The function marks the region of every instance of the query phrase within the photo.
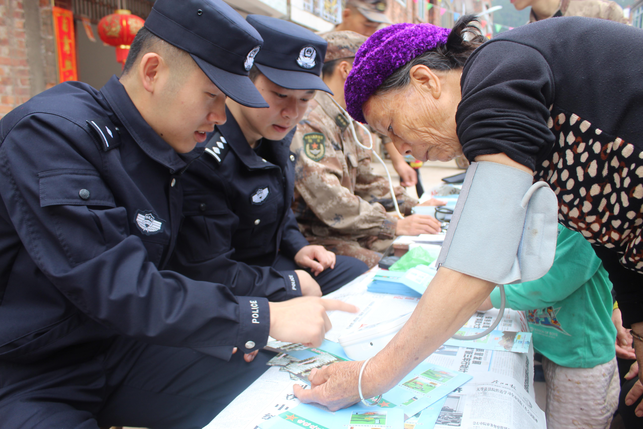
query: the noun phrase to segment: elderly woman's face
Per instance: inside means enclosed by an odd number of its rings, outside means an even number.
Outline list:
[[[410,84],[402,88],[371,96],[363,106],[363,113],[369,125],[379,132],[390,137],[398,151],[404,155],[411,154],[417,159],[423,161],[448,161],[463,153],[456,132],[455,113],[461,97],[459,82],[460,72],[447,72],[440,75],[433,73],[424,80],[413,77],[413,70]]]

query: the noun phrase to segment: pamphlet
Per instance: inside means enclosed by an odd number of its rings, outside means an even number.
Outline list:
[[[377,405],[384,408],[399,407],[403,409],[407,418],[418,413],[471,380],[472,376],[438,366],[424,361],[413,370],[394,387],[382,396]]]
[[[356,429],[404,429],[404,415],[401,409],[384,409],[376,407],[366,407],[360,404],[341,410],[333,412],[307,404],[302,404],[292,409],[286,411],[259,425],[261,429],[337,429],[341,428]]]
[[[367,291],[375,293],[383,293],[415,297],[420,298],[430,282],[438,272],[435,268],[425,265],[419,265],[405,272],[401,272],[381,270],[376,273],[372,281],[368,286]]]
[[[433,429],[441,413],[445,403],[446,403],[447,397],[443,398],[427,408],[420,413],[419,417],[415,423],[414,427],[408,429]],[[407,421],[407,427],[408,425],[408,419]]]

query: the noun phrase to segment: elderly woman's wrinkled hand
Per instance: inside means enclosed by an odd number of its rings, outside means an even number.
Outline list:
[[[317,403],[326,406],[329,410],[334,411],[347,407],[356,403],[360,400],[358,392],[358,379],[360,367],[363,362],[352,362],[342,362],[323,367],[319,370],[313,369],[309,377],[311,384],[311,389],[305,389],[298,385],[294,385],[294,393],[302,403]]]

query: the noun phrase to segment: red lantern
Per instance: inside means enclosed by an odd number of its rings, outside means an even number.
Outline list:
[[[144,20],[136,15],[132,15],[130,11],[125,9],[117,9],[115,13],[104,17],[98,22],[98,33],[102,41],[108,45],[116,47],[116,58],[118,62],[124,65],[132,42],[140,29],[144,24]]]

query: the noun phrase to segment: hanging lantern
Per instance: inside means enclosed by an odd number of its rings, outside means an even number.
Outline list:
[[[108,45],[116,47],[116,58],[118,62],[124,65],[132,42],[140,29],[144,24],[144,20],[136,15],[132,15],[130,11],[125,9],[117,9],[115,13],[104,17],[98,22],[98,33],[102,41]]]

